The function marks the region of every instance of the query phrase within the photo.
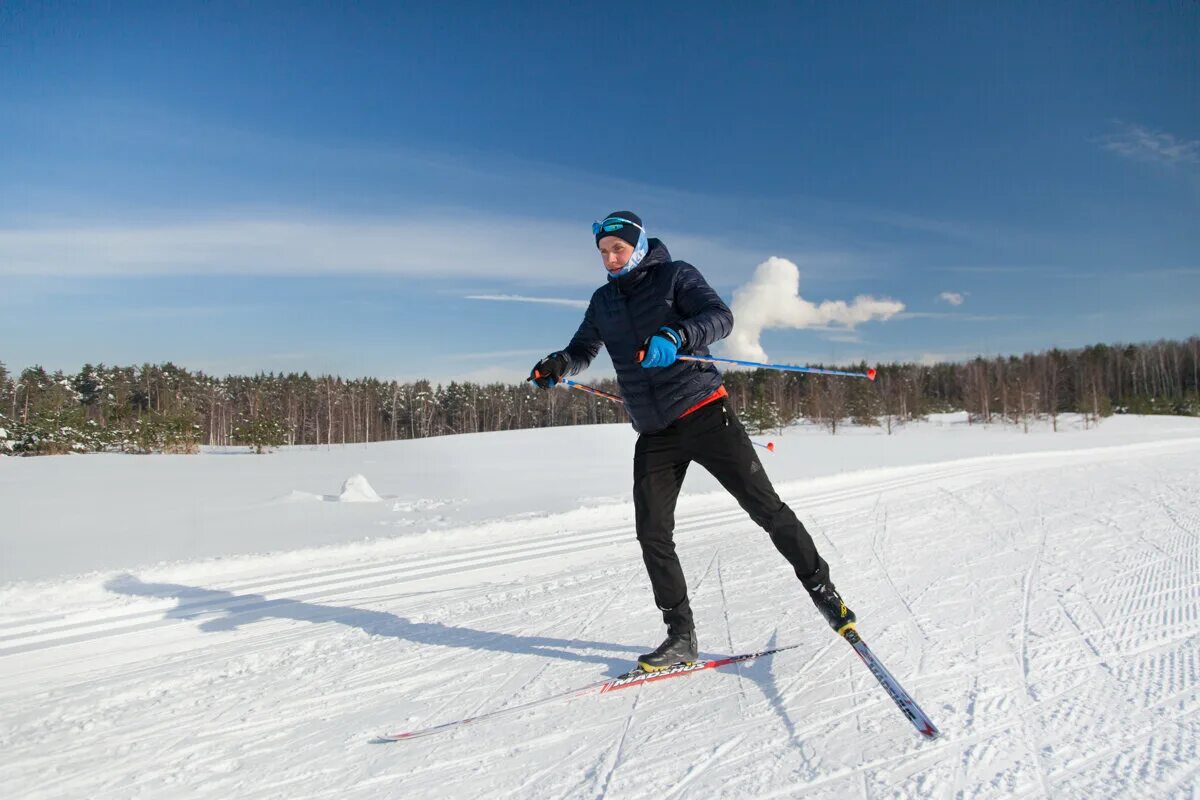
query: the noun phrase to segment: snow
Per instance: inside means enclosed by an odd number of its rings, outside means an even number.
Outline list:
[[[773,437],[779,451],[761,455],[778,488],[812,532],[873,649],[943,730],[943,740],[922,742],[856,657],[820,620],[768,538],[698,469],[689,474],[677,516],[678,543],[707,657],[797,642],[802,647],[761,660],[605,696],[585,697],[410,743],[372,744],[379,732],[419,728],[532,700],[619,673],[662,633],[633,535],[628,499],[633,435],[625,426],[548,429],[362,446],[294,448],[263,456],[208,450],[198,456],[71,456],[0,460],[0,749],[0,784],[11,797],[688,797],[1194,797],[1200,787],[1200,419],[1117,417],[1087,430],[1078,418],[1060,418],[1060,432],[974,426],[950,414],[888,435],[877,429],[848,428],[834,436],[804,426]],[[324,502],[347,475],[343,490],[376,502]]]
[[[341,491],[337,498],[339,502],[352,503],[366,502],[371,503],[381,502],[382,498],[377,494],[364,475],[356,474],[344,481]]]

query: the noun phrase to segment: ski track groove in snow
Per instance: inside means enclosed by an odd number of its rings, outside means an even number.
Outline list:
[[[602,773],[593,784],[599,788],[595,793],[596,798],[602,798],[607,796],[610,784],[624,753],[624,747],[634,720],[638,704],[642,698],[642,690],[646,687],[640,686],[634,689],[635,697],[631,704],[620,734],[614,748],[612,748],[613,756],[604,766]],[[566,796],[571,796],[569,792]]]
[[[699,762],[692,765],[680,781],[663,795],[664,799],[679,795],[684,789],[690,783],[712,764],[720,759],[739,744],[744,737],[740,735],[736,735],[718,746],[708,755]]]
[[[722,616],[724,623],[728,653],[737,653],[741,650],[735,645],[732,632],[732,626],[729,613],[729,605],[718,548],[716,566],[722,606]],[[737,674],[739,689],[739,705],[744,715],[747,701],[741,662],[733,665]],[[769,649],[775,645],[767,645]]]
[[[877,498],[872,514],[875,519],[871,544],[871,555],[895,597],[906,610],[908,622],[917,636],[909,638],[911,643],[915,643],[918,638],[922,641],[928,643],[929,637],[912,606],[897,585],[888,568],[883,551],[883,544],[886,539],[887,523],[887,508],[880,510],[880,504],[883,496],[882,491]]]

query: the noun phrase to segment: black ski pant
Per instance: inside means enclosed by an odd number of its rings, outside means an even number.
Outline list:
[[[662,431],[638,436],[634,460],[634,499],[637,536],[656,602],[671,633],[683,633],[695,627],[685,580],[673,541],[675,505],[689,464],[694,461],[711,473],[759,526],[766,530],[778,551],[787,559],[807,589],[828,581],[828,566],[820,556],[811,537],[792,510],[778,497],[741,422],[723,398],[684,416]]]

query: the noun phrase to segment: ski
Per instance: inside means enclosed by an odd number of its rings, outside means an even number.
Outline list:
[[[843,636],[851,645],[873,675],[906,717],[923,737],[931,740],[935,739],[941,734],[930,719],[872,652],[853,627],[844,631]]]
[[[797,648],[800,643],[766,650],[671,666],[660,671],[648,672],[636,669],[613,678],[604,680],[518,705],[499,709],[472,717],[465,718],[410,732],[389,733],[378,736],[375,741],[382,743],[404,741],[448,732],[467,725],[511,715],[533,708],[592,694],[603,694],[649,683],[692,674],[762,657]]]

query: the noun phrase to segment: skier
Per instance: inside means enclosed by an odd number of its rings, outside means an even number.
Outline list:
[[[666,639],[653,651],[638,657],[638,667],[649,672],[698,659],[698,645],[685,581],[673,540],[675,504],[689,464],[694,461],[709,471],[769,535],[776,548],[786,558],[822,615],[839,634],[854,626],[855,618],[830,581],[828,566],[801,522],[774,490],[743,427],[730,406],[720,373],[712,364],[677,360],[678,354],[708,355],[708,346],[730,334],[734,322],[731,311],[693,265],[672,259],[665,245],[657,238],[648,238],[641,219],[631,211],[617,211],[592,226],[596,245],[607,273],[607,282],[594,292],[582,322],[567,347],[536,362],[529,379],[546,389],[587,368],[603,344],[608,349],[628,412],[639,435],[634,452],[634,501],[637,535],[657,606],[668,629]]]

